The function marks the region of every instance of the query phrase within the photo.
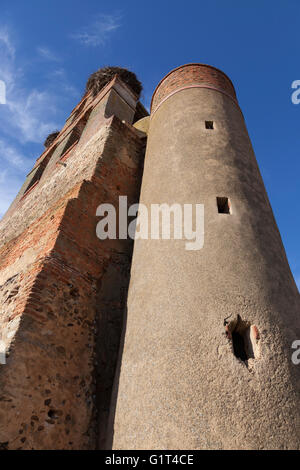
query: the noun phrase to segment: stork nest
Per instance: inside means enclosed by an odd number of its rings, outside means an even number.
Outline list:
[[[44,143],[44,145],[46,148],[50,147],[59,134],[59,131],[56,131],[54,132],[50,134],[49,134]]]
[[[126,69],[118,67],[104,67],[90,75],[86,85],[86,92],[91,90],[94,96],[98,94],[100,90],[110,82],[116,74],[120,77],[123,82],[125,82],[138,97],[140,96],[142,89],[142,85],[134,73]]]

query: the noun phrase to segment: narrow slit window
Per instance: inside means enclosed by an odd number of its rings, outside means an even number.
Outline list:
[[[217,201],[218,213],[226,214],[230,214],[231,213],[230,208],[230,202],[228,198],[226,197],[217,197]]]
[[[213,130],[214,128],[214,122],[212,121],[205,121],[205,128],[208,129],[209,129]]]

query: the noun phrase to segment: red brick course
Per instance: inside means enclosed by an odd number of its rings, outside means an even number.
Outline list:
[[[228,77],[221,71],[211,66],[203,64],[187,64],[173,70],[163,78],[156,88],[152,98],[151,109],[151,113],[153,113],[161,103],[165,99],[170,95],[181,88],[195,85],[211,87],[228,95],[236,101],[236,94],[232,83]]]

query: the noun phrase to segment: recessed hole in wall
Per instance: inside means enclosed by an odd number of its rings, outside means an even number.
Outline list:
[[[225,327],[227,336],[232,342],[233,352],[236,357],[242,361],[246,363],[247,367],[249,367],[249,360],[256,359],[259,355],[259,342],[260,336],[257,327],[244,320],[241,319],[240,315],[237,315],[236,319],[230,322],[229,324],[225,323]]]
[[[54,419],[58,418],[58,416],[55,410],[52,409],[48,411],[48,414],[49,418]]]
[[[230,202],[228,198],[226,197],[217,197],[217,201],[218,213],[229,214],[231,213],[230,208]]]
[[[242,334],[237,331],[233,331],[232,334],[233,351],[235,356],[243,361],[247,361],[250,358],[254,358],[253,352],[251,350],[249,356],[246,347],[246,339],[245,334]]]
[[[212,129],[210,130],[214,129],[214,122],[212,121],[205,121],[205,128],[208,129]]]

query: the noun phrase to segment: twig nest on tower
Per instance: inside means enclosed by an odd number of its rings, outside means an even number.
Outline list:
[[[110,82],[117,73],[123,82],[127,84],[138,97],[140,96],[142,89],[142,85],[134,73],[124,68],[116,67],[104,67],[93,73],[89,78],[86,85],[86,92],[91,90],[94,96],[98,94],[100,90]]]
[[[44,145],[46,148],[50,147],[59,134],[59,131],[56,131],[48,135],[44,143]]]

